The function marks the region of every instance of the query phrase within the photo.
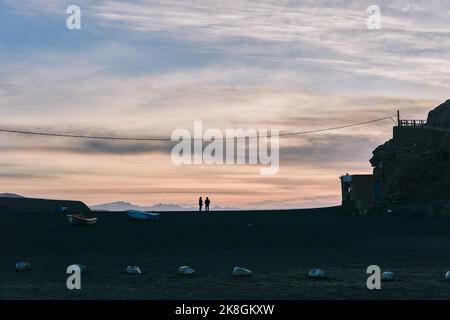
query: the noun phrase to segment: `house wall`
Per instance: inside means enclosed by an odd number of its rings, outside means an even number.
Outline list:
[[[341,176],[341,180],[342,200],[344,201],[367,200],[374,200],[374,180],[373,175],[351,175],[352,180],[348,183],[344,181]],[[351,190],[348,190],[348,186],[350,186]]]
[[[353,176],[352,182],[353,186],[353,192],[354,200],[374,200],[374,179],[373,175],[355,175],[357,176]]]
[[[375,205],[374,179],[373,175],[352,175],[351,178],[351,182],[345,182],[342,176],[341,178],[342,200],[342,208],[344,212],[354,214],[366,214],[370,208]]]

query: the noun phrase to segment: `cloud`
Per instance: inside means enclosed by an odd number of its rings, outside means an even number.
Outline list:
[[[155,42],[155,37],[163,38],[169,43],[161,48],[159,44],[152,48],[139,47],[154,56],[156,51],[163,50],[165,55],[158,55],[159,62],[171,54],[170,47],[177,43],[176,49],[180,56],[189,55],[185,48],[192,47],[196,54],[222,61],[235,67],[240,64],[264,66],[268,69],[291,69],[314,79],[331,73],[336,84],[348,73],[362,81],[380,79],[413,85],[425,85],[431,87],[448,88],[450,70],[448,53],[450,48],[450,27],[447,4],[444,0],[425,1],[378,1],[382,11],[382,30],[372,32],[366,28],[367,6],[374,4],[370,1],[301,1],[209,1],[127,1],[101,0],[94,4],[90,1],[80,1],[79,5],[91,23],[83,33],[95,33],[100,26],[109,30],[120,30],[121,42],[126,43],[124,37]],[[67,3],[55,1],[14,1],[8,5],[28,14],[45,12],[51,15],[61,15]],[[111,51],[117,56],[126,51],[126,46]],[[127,60],[129,64],[140,59],[139,54]],[[122,69],[116,64],[115,69]]]
[[[138,143],[130,142],[105,142],[93,140],[89,141],[79,142],[65,148],[64,151],[77,152],[77,153],[90,154],[100,153],[111,154],[126,154],[155,153],[170,153],[172,145],[171,143],[163,142],[164,143],[158,142]]]
[[[372,150],[382,142],[371,136],[363,135],[355,135],[328,134],[324,135],[315,135],[299,140],[302,142],[291,145],[283,144],[280,150],[280,162],[281,166],[286,165],[314,165],[318,163],[323,167],[331,165],[334,167],[340,166],[345,167],[345,163],[356,162],[363,162],[367,160],[367,156],[370,155]]]
[[[32,174],[27,173],[23,173],[5,172],[1,172],[0,170],[0,177],[6,179],[11,178],[15,180],[18,179],[26,179],[28,180],[37,176]]]

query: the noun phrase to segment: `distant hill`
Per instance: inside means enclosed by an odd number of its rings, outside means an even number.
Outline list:
[[[189,207],[183,207],[179,205],[173,204],[162,204],[162,203],[154,205],[145,206],[141,206],[130,203],[130,202],[119,201],[115,202],[102,204],[90,206],[91,210],[96,211],[124,211],[131,210],[154,211],[197,211],[199,208]],[[240,210],[237,208],[221,207],[216,205],[211,209],[216,210]]]
[[[230,211],[237,210],[241,210],[243,209],[232,207],[222,207],[217,205],[213,207],[212,210],[223,211]]]
[[[0,197],[11,198],[26,198],[22,196],[17,194],[11,193],[0,193]]]
[[[194,208],[188,208],[173,204],[160,204],[145,206],[141,206],[130,203],[130,202],[119,201],[117,202],[108,203],[90,206],[91,210],[98,211],[123,211],[132,210],[153,211],[190,211],[197,210]]]

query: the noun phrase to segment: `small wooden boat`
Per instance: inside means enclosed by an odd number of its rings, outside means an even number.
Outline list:
[[[158,221],[160,217],[160,214],[158,213],[152,212],[148,212],[136,210],[130,210],[126,212],[130,218],[140,220],[147,220]]]
[[[96,217],[92,218],[89,218],[81,214],[77,214],[75,215],[67,215],[67,218],[70,224],[75,225],[92,225],[96,223],[97,222],[97,218]]]

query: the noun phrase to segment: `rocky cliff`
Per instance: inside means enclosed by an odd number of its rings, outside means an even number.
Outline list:
[[[450,203],[450,131],[442,130],[442,127],[450,127],[450,100],[429,112],[427,127],[394,127],[394,137],[383,145],[378,147],[373,153],[373,157],[370,161],[374,169],[375,179],[381,182],[382,199],[387,202],[406,203],[428,203],[441,202]],[[441,129],[432,128],[437,126]]]
[[[447,100],[447,101],[428,113],[427,125],[434,126],[438,126],[449,127],[450,129],[450,100]]]

